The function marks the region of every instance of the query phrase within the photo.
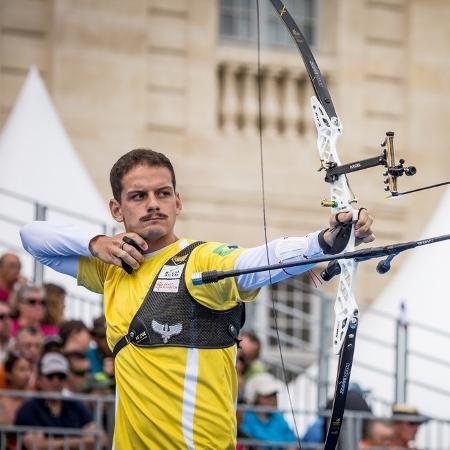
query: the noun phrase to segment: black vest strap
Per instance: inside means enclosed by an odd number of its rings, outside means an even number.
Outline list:
[[[195,300],[188,291],[184,278],[186,265],[192,250],[203,243],[199,241],[191,244],[164,263],[158,275],[153,282],[142,304],[132,320],[127,334],[118,341],[113,350],[114,356],[129,343],[141,347],[150,347],[173,346],[196,348],[225,348],[238,343],[239,332],[245,321],[245,307],[242,303],[226,311],[213,310],[202,305]]]

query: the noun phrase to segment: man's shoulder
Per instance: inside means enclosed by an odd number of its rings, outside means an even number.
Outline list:
[[[19,409],[16,416],[16,424],[21,425],[28,425],[39,424],[42,416],[42,411],[45,410],[45,402],[41,399],[37,398],[33,398],[26,401]]]
[[[236,251],[241,248],[237,244],[231,243],[226,243],[214,241],[203,242],[197,249],[201,251],[207,251],[219,256],[226,256]]]

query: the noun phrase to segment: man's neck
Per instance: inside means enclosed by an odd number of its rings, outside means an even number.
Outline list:
[[[47,405],[51,413],[55,416],[59,416],[61,412],[62,408],[62,401],[57,399],[48,399],[46,402]]]
[[[178,237],[174,235],[170,235],[172,236],[165,236],[159,239],[154,241],[152,240],[146,240],[147,246],[148,244],[148,249],[145,254],[153,253],[158,251],[164,248],[169,246],[174,243],[178,240]]]

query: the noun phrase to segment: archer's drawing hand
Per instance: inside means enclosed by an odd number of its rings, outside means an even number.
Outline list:
[[[373,219],[366,209],[362,208],[359,212],[355,227],[355,244],[358,245],[362,243],[369,243],[375,240],[375,236],[372,230]],[[324,239],[330,247],[333,247],[334,241],[339,230],[338,223],[348,223],[352,221],[352,212],[341,212],[331,216],[329,223],[330,227],[324,234]]]
[[[135,270],[139,268],[144,259],[143,254],[132,245],[125,243],[123,239],[126,236],[134,241],[144,253],[148,248],[147,244],[143,238],[137,234],[132,232],[127,232],[111,236],[99,235],[94,237],[89,244],[89,249],[93,256],[108,264],[113,264],[122,268],[122,262],[124,262],[130,266]]]

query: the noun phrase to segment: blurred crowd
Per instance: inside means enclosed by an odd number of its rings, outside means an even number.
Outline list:
[[[241,446],[241,450],[276,450],[281,447],[274,446],[274,443],[279,443],[283,449],[299,449],[298,437],[278,407],[278,395],[282,388],[283,383],[272,375],[260,360],[261,342],[255,333],[243,330],[240,335],[240,343],[236,365],[238,376],[238,408],[237,412],[238,434],[239,439],[252,439],[262,442],[272,442],[268,446]],[[350,383],[345,408],[346,413],[350,411],[360,416],[362,420],[361,438],[358,444],[359,450],[418,450],[415,441],[420,425],[427,421],[426,417],[420,414],[412,404],[392,404],[392,416],[388,419],[376,418],[367,400],[369,391],[363,391],[357,383]],[[316,448],[325,441],[328,421],[332,406],[332,398],[325,405],[324,415],[317,417],[300,438],[302,448]]]
[[[65,315],[65,289],[61,286],[49,283],[40,287],[29,282],[22,276],[20,259],[12,253],[6,253],[0,256],[0,425],[33,426],[44,428],[74,428],[82,430],[95,430],[94,416],[96,405],[89,401],[80,401],[72,397],[83,394],[113,395],[115,386],[113,357],[106,340],[106,324],[103,316],[94,319],[90,328],[81,320],[66,320]],[[69,448],[94,448],[93,434],[70,437]],[[25,433],[23,443],[26,449],[38,443],[40,448],[45,448],[47,438],[45,434]],[[102,438],[103,447],[108,448],[106,432]],[[39,394],[50,393],[49,398],[45,399]],[[58,442],[53,439],[51,446],[57,446]],[[15,448],[11,439],[8,444],[11,448]]]
[[[114,374],[114,361],[106,340],[106,324],[103,316],[94,319],[90,329],[82,320],[66,320],[65,315],[65,291],[63,287],[49,283],[41,287],[31,284],[22,276],[20,259],[12,253],[5,253],[0,258],[0,425],[33,426],[43,428],[75,428],[88,431],[96,428],[94,421],[97,406],[90,400],[80,401],[74,397],[80,394],[113,395],[115,387]],[[236,365],[238,380],[238,407],[237,412],[238,438],[272,443],[270,446],[256,447],[238,445],[238,449],[276,449],[273,443],[282,443],[283,447],[291,450],[299,448],[297,435],[278,407],[278,396],[283,384],[269,372],[260,359],[261,343],[257,335],[249,331],[241,331]],[[350,385],[345,411],[356,411],[372,415],[364,420],[359,449],[384,449],[389,450],[412,449],[419,426],[426,420],[415,408],[408,405],[394,405],[390,421],[376,418],[366,400],[366,393],[356,385]],[[300,439],[304,445],[324,443],[328,416],[317,417]],[[57,437],[48,443],[46,434],[24,433],[23,446],[31,449],[37,443],[40,448],[57,448]],[[71,445],[67,448],[94,448],[93,434],[86,434],[70,437],[70,443],[61,441],[60,445]],[[110,446],[106,432],[101,437],[103,448]],[[7,448],[16,448],[14,438],[10,435]],[[106,411],[103,411],[103,428],[108,428]],[[332,405],[330,400],[325,409],[329,411]],[[51,395],[46,399],[42,397],[42,393]]]

